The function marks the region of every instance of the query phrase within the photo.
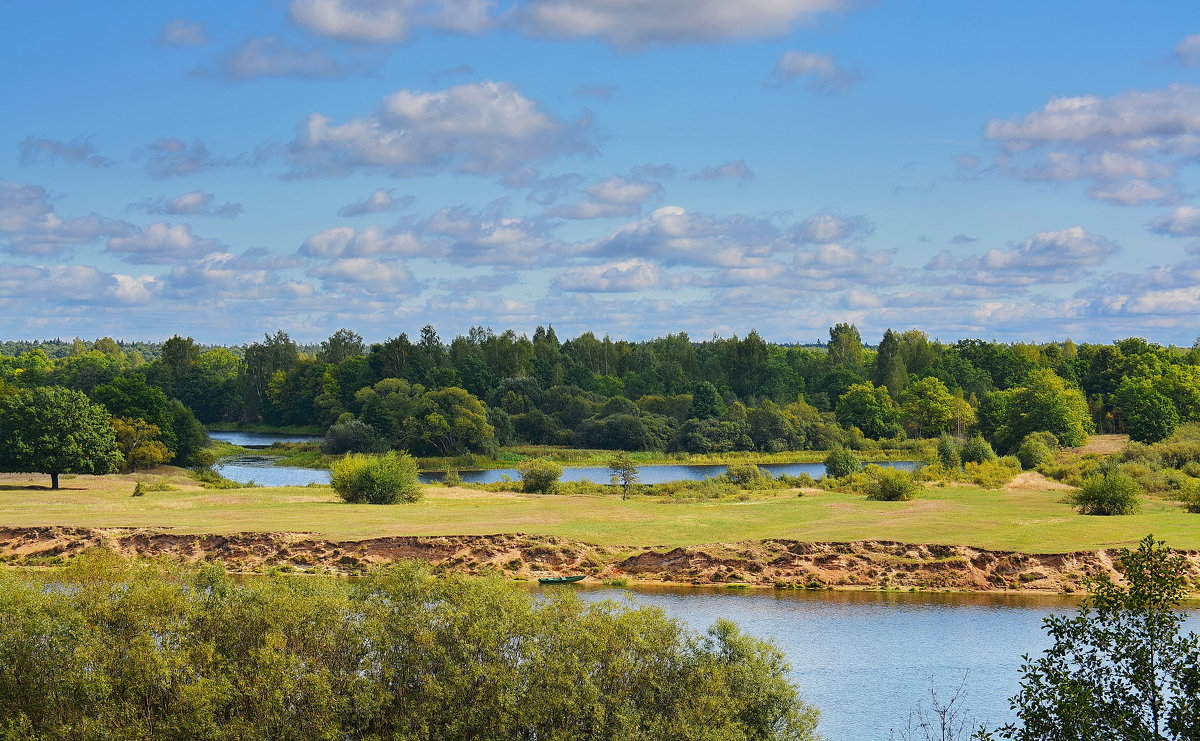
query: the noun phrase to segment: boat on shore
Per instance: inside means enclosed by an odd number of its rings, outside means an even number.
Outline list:
[[[544,584],[561,584],[577,582],[585,578],[586,575],[578,575],[574,576],[565,576],[543,577],[538,579],[539,583]]]

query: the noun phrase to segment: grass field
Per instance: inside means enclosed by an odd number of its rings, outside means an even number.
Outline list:
[[[971,488],[930,488],[915,501],[903,503],[868,502],[858,495],[822,492],[797,497],[794,491],[770,491],[746,501],[670,502],[643,499],[624,502],[614,496],[545,496],[429,487],[422,503],[385,506],[343,504],[327,487],[202,490],[180,476],[141,476],[149,482],[171,480],[179,489],[132,498],[133,476],[64,478],[62,492],[48,491],[44,477],[0,475],[0,526],[61,525],[95,527],[164,527],[188,532],[303,531],[334,539],[356,539],[392,535],[461,535],[512,532],[559,535],[604,545],[669,546],[773,538],[819,541],[877,540],[968,545],[986,548],[1045,553],[1130,545],[1150,532],[1179,548],[1200,549],[1200,515],[1186,514],[1177,503],[1147,499],[1142,514],[1123,517],[1080,516],[1062,501],[1063,492],[1025,491],[987,491]]]

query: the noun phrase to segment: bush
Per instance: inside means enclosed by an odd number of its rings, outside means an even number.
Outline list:
[[[945,469],[954,469],[960,467],[962,463],[961,454],[961,445],[957,439],[947,434],[943,434],[939,439],[937,447],[937,454],[939,462]]]
[[[1123,471],[1111,470],[1106,472],[1092,475],[1085,478],[1079,491],[1072,495],[1071,502],[1081,514],[1090,515],[1112,516],[1133,514],[1139,507],[1139,489],[1134,479]]]
[[[349,454],[330,465],[332,487],[345,501],[353,503],[392,504],[399,502],[414,502],[421,498],[423,491],[418,481],[416,462],[409,455],[391,452],[381,455]]]
[[[1025,438],[1019,446],[1016,455],[1023,469],[1030,470],[1038,467],[1048,460],[1053,456],[1053,451],[1042,438],[1040,433],[1033,433]]]
[[[555,487],[563,472],[562,466],[555,462],[542,459],[528,459],[518,464],[517,469],[521,477],[523,491],[527,493],[550,493]]]
[[[876,466],[872,465],[866,469],[868,477],[865,488],[866,498],[873,501],[907,501],[915,498],[919,486],[910,472],[894,468]]]
[[[850,450],[843,448],[836,448],[829,453],[824,462],[826,469],[826,475],[838,478],[849,475],[861,470],[862,466],[861,460]]]
[[[723,477],[732,484],[739,487],[748,489],[767,488],[764,484],[773,483],[770,474],[764,471],[754,464],[733,464],[728,467]]]
[[[997,457],[991,445],[980,435],[976,435],[965,442],[962,447],[960,452],[961,460],[964,465],[968,463],[983,463],[995,460]]]
[[[327,431],[320,450],[325,454],[336,455],[347,453],[383,453],[389,448],[388,444],[373,426],[360,420],[355,419],[344,422],[340,422],[331,426]]]
[[[967,479],[972,483],[986,489],[998,489],[1013,479],[1021,470],[1021,465],[1017,459],[1010,456],[979,463],[970,462],[966,464],[963,469]]]

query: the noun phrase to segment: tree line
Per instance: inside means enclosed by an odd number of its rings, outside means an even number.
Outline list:
[[[1168,437],[1178,423],[1200,419],[1200,351],[1129,338],[1109,344],[987,342],[972,338],[944,344],[917,330],[886,332],[877,346],[867,347],[855,325],[834,325],[823,348],[769,344],[758,334],[694,341],[683,332],[636,343],[587,333],[561,341],[552,327],[539,327],[531,336],[476,328],[445,342],[431,325],[369,346],[358,333],[341,328],[318,346],[301,347],[282,329],[246,346],[207,347],[177,335],[143,354],[107,338],[91,343],[76,341],[57,358],[38,345],[0,358],[0,394],[53,385],[80,392],[137,430],[138,421],[156,428],[163,455],[183,464],[196,459],[196,424],[235,423],[334,428],[344,452],[392,448],[424,455],[482,454],[513,443],[704,453],[872,447],[905,439],[981,433],[1001,452],[1013,452],[1031,432],[1051,432],[1062,445],[1080,445],[1091,432],[1127,432],[1136,440],[1153,441]]]

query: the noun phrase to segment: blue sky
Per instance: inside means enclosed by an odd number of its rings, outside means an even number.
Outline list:
[[[245,342],[280,327],[305,341],[347,325],[374,341],[433,322],[446,337],[475,325],[526,330],[551,322],[563,337],[587,330],[637,339],[683,329],[697,337],[758,331],[773,341],[813,341],[837,321],[855,321],[871,342],[886,328],[922,328],[935,337],[1106,341],[1134,334],[1189,346],[1200,331],[1200,17],[1193,2],[986,2],[810,0],[283,0],[235,2],[11,2],[0,8],[0,79],[7,106],[0,120],[0,335],[10,338],[99,336],[157,340],[179,331],[205,342]]]

